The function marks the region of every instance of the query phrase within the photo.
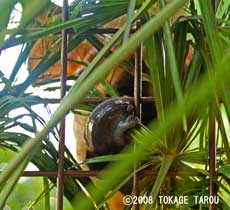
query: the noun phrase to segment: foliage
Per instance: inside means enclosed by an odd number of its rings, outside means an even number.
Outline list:
[[[1,74],[1,82],[4,88],[0,91],[0,146],[18,152],[0,176],[1,196],[0,206],[3,207],[7,198],[11,192],[25,167],[31,161],[41,170],[57,170],[57,151],[50,138],[57,138],[57,124],[69,111],[80,105],[82,99],[89,95],[93,96],[97,93],[94,88],[97,83],[103,81],[112,69],[119,65],[124,65],[127,58],[142,42],[145,50],[144,61],[150,72],[149,77],[152,83],[156,100],[157,119],[147,126],[132,132],[136,148],[133,152],[133,145],[126,148],[123,154],[117,155],[112,159],[121,161],[110,164],[105,172],[99,189],[92,184],[89,179],[78,179],[89,192],[94,202],[86,196],[76,180],[70,177],[65,180],[65,195],[74,207],[80,209],[90,209],[103,207],[105,203],[116,190],[124,185],[133,175],[133,162],[137,160],[141,163],[137,171],[148,168],[159,172],[157,177],[146,177],[141,179],[140,193],[144,195],[151,195],[156,206],[148,205],[142,207],[146,209],[160,208],[209,209],[208,205],[191,202],[186,206],[166,206],[158,202],[157,195],[208,195],[210,180],[216,183],[221,202],[217,205],[218,209],[230,209],[227,199],[230,195],[229,176],[230,147],[228,134],[230,119],[229,83],[230,73],[228,69],[230,64],[229,53],[229,25],[230,3],[226,1],[214,1],[215,7],[207,0],[188,1],[184,0],[174,0],[167,4],[164,0],[156,1],[137,1],[134,9],[135,1],[121,0],[113,1],[109,0],[91,1],[75,1],[70,7],[70,20],[62,23],[60,13],[54,14],[42,27],[37,21],[32,21],[40,9],[46,5],[48,9],[57,8],[53,4],[47,1],[42,1],[37,8],[38,0],[33,3],[12,0],[4,6],[3,21],[0,27],[1,31],[0,44],[2,50],[16,45],[23,44],[21,53],[9,78]],[[86,66],[84,71],[76,80],[75,84],[69,89],[68,94],[62,101],[48,121],[39,116],[31,106],[37,104],[49,104],[51,100],[42,98],[34,93],[29,92],[30,88],[40,79],[42,74],[60,59],[60,47],[44,56],[35,68],[24,81],[18,84],[17,79],[20,75],[20,66],[27,60],[32,47],[38,39],[44,38],[52,34],[56,34],[55,43],[60,44],[60,31],[67,29],[72,30],[72,35],[69,42],[69,51],[75,49],[85,38],[98,49],[98,53],[91,63]],[[127,13],[127,21],[113,36],[101,37],[106,41],[98,44],[92,31],[92,27],[98,27]],[[209,171],[209,150],[210,142],[214,137],[217,147],[217,175],[213,177]],[[20,2],[22,6],[22,17],[17,27],[13,30],[7,28],[10,19],[10,15],[16,2]],[[73,168],[80,170],[79,166],[66,148],[66,169]],[[129,37],[130,24],[140,18],[143,25],[136,33]],[[194,176],[178,176],[172,179],[166,175],[170,171],[194,173]],[[15,128],[17,125],[26,130],[29,134],[9,132],[9,128]],[[11,111],[19,108],[23,108],[23,114],[18,114],[12,117]],[[178,13],[187,2],[182,17],[175,18],[174,13]],[[102,157],[87,161],[106,161],[112,157]],[[50,88],[57,84],[49,81],[43,81]],[[27,116],[32,123],[25,123],[20,120]],[[120,47],[112,53],[112,46],[118,43]],[[28,8],[34,9],[35,13],[28,13]],[[37,130],[38,125],[43,127],[42,131]],[[105,196],[109,189],[113,189],[110,194]],[[51,178],[51,182],[55,184],[56,180]],[[104,85],[113,92],[111,87]],[[91,207],[96,203],[97,207]],[[196,174],[201,172],[202,176]]]

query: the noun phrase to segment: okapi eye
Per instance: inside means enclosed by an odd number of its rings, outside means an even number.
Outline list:
[[[77,75],[75,76],[80,77],[80,75],[84,72],[85,68],[83,68],[77,71]]]

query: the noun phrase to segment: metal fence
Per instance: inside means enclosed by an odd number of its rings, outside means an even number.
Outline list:
[[[64,183],[64,176],[81,177],[85,177],[96,176],[101,172],[97,170],[81,171],[68,170],[64,170],[64,159],[65,137],[65,118],[60,122],[59,147],[59,165],[57,171],[25,171],[21,176],[32,177],[46,176],[49,177],[57,177],[57,210],[63,210]],[[150,103],[155,103],[154,97],[150,96],[146,97],[142,97],[141,93],[142,79],[142,46],[140,46],[136,49],[135,56],[134,86],[134,97],[129,97],[130,101],[134,102],[136,110],[137,115],[141,118],[140,113],[140,108],[141,104]],[[67,65],[68,43],[67,36],[68,38],[68,30],[64,30],[62,33],[62,39],[61,62],[61,99],[65,96],[66,92]],[[216,156],[215,133],[215,120],[211,121],[212,130],[209,147],[209,166],[211,175],[215,176],[216,172]],[[139,189],[138,176],[157,176],[158,171],[144,170],[134,175],[133,180],[133,195],[139,196]],[[167,176],[203,176],[203,173],[179,172],[168,172]],[[68,21],[68,0],[63,0],[63,11],[62,13],[63,21]],[[97,104],[107,99],[103,98],[88,98],[83,101],[84,104],[91,103]],[[210,181],[210,195],[216,195],[215,184],[213,181]],[[105,29],[102,31],[98,30],[99,33],[114,33],[118,30],[116,28],[112,29],[111,28],[107,30]],[[141,22],[137,21],[135,25],[134,34],[141,26]],[[138,210],[140,205],[136,204],[133,207],[134,210]],[[210,204],[210,210],[215,209],[215,204]],[[134,165],[134,171],[137,166],[137,162]]]

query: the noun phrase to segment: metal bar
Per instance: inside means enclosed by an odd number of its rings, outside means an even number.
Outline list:
[[[140,100],[142,93],[142,46],[140,46],[136,49],[135,56],[135,61],[134,80],[134,101],[136,114],[139,118],[141,122],[141,100]],[[139,196],[139,179],[138,174],[135,173],[133,179],[133,196]],[[134,166],[134,170],[135,172],[138,168],[139,163],[135,159]],[[133,209],[135,210],[139,210],[139,205],[138,203],[134,203],[133,205]],[[138,30],[141,26],[141,22],[137,20],[136,25],[136,30]],[[136,149],[136,145],[134,143],[134,150]]]
[[[50,98],[39,98],[38,101],[34,100],[35,101],[30,100],[32,101],[27,102],[27,104],[32,106],[33,105],[42,104],[46,104],[50,103],[51,104],[55,104],[60,103],[60,99]],[[94,104],[100,103],[104,101],[109,99],[109,98],[89,97],[91,98],[86,98],[82,100],[82,103],[85,104],[89,103]],[[154,104],[155,102],[155,97],[151,97],[147,96],[149,97],[140,97],[140,103],[143,104]],[[130,102],[134,102],[134,97],[127,97]],[[220,99],[219,103],[223,102]]]
[[[216,177],[216,144],[215,140],[216,134],[215,115],[213,111],[213,106],[215,106],[216,105],[212,104],[210,106],[210,117],[209,124],[210,122],[209,129],[209,168],[211,176],[210,183],[209,195],[211,196],[215,196],[217,195],[217,191],[215,182],[212,179]],[[215,202],[209,204],[209,210],[216,210],[216,207]],[[212,0],[212,4],[213,10],[214,15],[215,15],[216,9],[216,0]]]
[[[116,33],[119,29],[120,28],[91,28],[85,32],[82,33],[82,35],[86,35],[99,34],[112,34]],[[73,28],[68,29],[68,34],[76,34],[76,33]],[[135,29],[131,29],[130,32],[131,34],[135,32]]]
[[[103,174],[103,169],[102,171],[96,170],[84,171],[66,170],[68,171],[64,171],[64,175],[66,176],[79,177],[83,177],[98,176],[101,174]],[[58,173],[57,171],[24,171],[21,176],[24,177],[38,177],[42,176],[49,177],[55,177],[59,174]],[[206,176],[202,173],[188,171],[178,172],[173,171],[171,172],[169,171],[167,175],[168,176],[172,177],[177,176],[185,177],[190,176],[195,176],[204,177]],[[155,171],[146,169],[140,172],[139,171],[139,176],[157,176],[159,172],[160,171]],[[0,173],[3,172],[2,170]]]
[[[116,28],[90,28],[89,30],[83,33],[83,35],[87,35],[98,34],[113,34],[115,33],[120,29]],[[76,34],[76,31],[75,33],[74,28],[73,30],[72,28],[68,30],[68,33],[71,34]]]
[[[57,182],[57,210],[63,210],[63,205],[64,185],[64,160],[65,140],[65,117],[61,120],[60,124],[59,143],[59,149],[58,153],[59,157],[58,167]],[[62,36],[61,57],[61,99],[66,95],[67,85],[66,86],[67,74],[67,65],[68,45],[68,34],[66,30],[62,30]],[[62,18],[64,22],[68,20],[68,0],[63,0]]]
[[[91,103],[99,103],[109,99],[110,98],[87,98],[85,99],[84,99],[82,103],[86,103],[84,104]],[[155,97],[139,97],[138,102],[138,103],[142,103],[147,104],[155,103]],[[135,104],[135,98],[133,97],[126,97],[130,102],[134,102]]]
[[[141,122],[141,103],[140,99],[142,94],[142,48],[143,47],[139,46],[136,51],[135,54],[135,63],[134,80],[134,101],[136,112],[136,114],[139,118]],[[136,30],[138,30],[141,26],[141,22],[139,21],[137,21],[136,24]]]
[[[216,11],[216,0],[212,0],[212,5],[214,14]]]
[[[58,99],[52,98],[54,99],[48,98],[39,98],[38,101],[33,101],[26,103],[30,105],[45,104],[49,103],[51,104],[55,104],[60,103],[60,99]],[[82,103],[85,104],[90,104],[88,103],[95,104],[100,103],[104,101],[110,99],[108,98],[107,98],[92,97],[88,98],[83,99]],[[155,97],[140,97],[140,103],[143,104],[148,104],[155,103]],[[134,102],[134,97],[127,97],[130,102]]]
[[[212,107],[214,105],[210,105],[210,109],[209,132],[209,168],[211,176],[212,176],[210,180],[210,188],[209,192],[210,196],[216,196],[216,185],[214,181],[213,180],[216,176],[216,144],[215,139],[216,133],[215,116],[212,110],[213,110]],[[215,203],[210,203],[209,208],[211,210],[215,210],[216,208]]]

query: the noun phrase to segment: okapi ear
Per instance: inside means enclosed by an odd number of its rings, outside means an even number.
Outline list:
[[[138,118],[134,114],[134,106],[125,96],[120,98],[114,98],[107,100],[96,107],[91,114],[88,120],[86,128],[86,139],[88,145],[92,145],[93,149],[90,154],[94,156],[106,155],[119,153],[130,141],[130,140],[126,132],[132,128],[136,127],[138,123]]]

